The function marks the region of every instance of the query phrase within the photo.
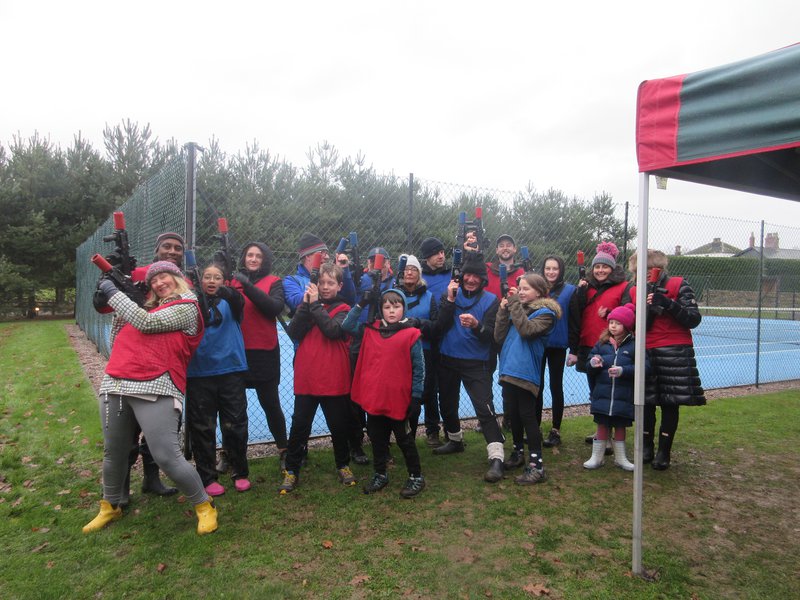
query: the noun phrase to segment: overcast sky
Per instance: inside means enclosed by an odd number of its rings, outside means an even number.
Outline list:
[[[196,141],[202,145],[215,135],[225,150],[233,154],[253,140],[296,165],[305,166],[307,149],[326,139],[346,157],[362,152],[378,172],[507,190],[556,188],[585,199],[605,190],[619,202],[637,202],[638,180],[634,138],[636,95],[639,82],[729,63],[800,41],[800,4],[797,0],[618,2],[321,1],[269,2],[144,1],[126,2],[0,0],[0,38],[4,51],[0,143],[7,146],[17,132],[26,138],[36,131],[67,148],[78,130],[102,152],[102,128],[128,118],[150,126],[160,140]],[[651,207],[758,220],[800,228],[800,204],[672,181],[667,190],[651,192]],[[800,247],[799,229],[788,245]]]

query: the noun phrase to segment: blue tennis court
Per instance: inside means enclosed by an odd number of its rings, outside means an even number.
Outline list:
[[[754,318],[738,317],[704,316],[701,325],[693,331],[699,370],[704,387],[710,389],[752,384],[756,381],[756,344],[758,320]],[[795,379],[800,379],[800,321],[761,318],[761,347],[759,373],[759,382],[763,383]],[[281,401],[287,420],[287,433],[291,420],[293,370],[292,366],[293,345],[283,331],[279,330],[282,359]],[[567,367],[564,374],[565,404],[569,406],[589,403],[589,393],[585,375]],[[269,433],[264,425],[255,428],[253,424],[264,424],[264,414],[253,390],[248,390],[248,412],[251,424],[250,443],[269,441]],[[459,413],[464,418],[474,417],[474,412],[470,400],[462,389]],[[328,433],[319,410],[312,431],[312,435],[324,435]],[[495,382],[494,397],[496,412],[502,412],[502,395],[500,386]],[[546,375],[544,402],[546,408],[552,407],[549,385]]]

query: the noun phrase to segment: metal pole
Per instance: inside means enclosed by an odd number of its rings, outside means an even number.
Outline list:
[[[195,244],[196,210],[196,156],[197,144],[193,142],[189,142],[184,146],[187,150],[186,181],[185,204],[185,243],[187,248],[194,248]]]
[[[629,202],[625,201],[624,232],[623,260],[622,264],[627,266],[628,254],[628,230],[629,208]]]
[[[413,213],[414,191],[414,173],[409,173],[409,194],[408,217],[408,221],[406,245],[406,249],[408,253],[412,252],[413,222]]]
[[[642,527],[643,505],[643,459],[642,455],[645,388],[645,351],[647,275],[648,221],[649,195],[649,174],[641,173],[639,184],[639,209],[637,227],[637,242],[636,303],[636,319],[634,389],[635,419],[634,454],[633,501],[632,552],[632,571],[635,576],[642,576]]]
[[[761,236],[760,245],[760,249],[758,287],[757,325],[756,344],[756,358],[755,381],[755,386],[759,388],[760,369],[761,329],[762,307],[763,276],[764,254],[764,238],[765,224],[762,219],[760,235]]]

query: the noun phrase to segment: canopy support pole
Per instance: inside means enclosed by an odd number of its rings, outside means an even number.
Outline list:
[[[645,350],[647,277],[648,219],[649,203],[649,173],[640,173],[637,242],[636,301],[634,393],[635,415],[633,498],[632,551],[632,573],[637,576],[642,576],[642,524],[643,502],[643,463],[642,459],[645,386]]]

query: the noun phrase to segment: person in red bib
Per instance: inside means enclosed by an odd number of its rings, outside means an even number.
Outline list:
[[[304,301],[299,306],[286,331],[297,345],[294,362],[294,382],[295,402],[283,480],[279,488],[281,494],[290,493],[298,485],[300,471],[317,408],[321,406],[331,437],[338,478],[343,485],[356,486],[356,480],[349,466],[350,458],[348,439],[348,428],[351,414],[349,394],[351,385],[349,349],[349,337],[342,324],[350,308],[339,296],[343,286],[343,268],[326,262],[320,268],[318,284],[308,282]]]
[[[379,491],[388,485],[387,465],[389,460],[389,443],[392,432],[404,457],[409,476],[399,495],[405,498],[414,497],[424,489],[425,481],[422,475],[419,455],[409,421],[409,413],[415,404],[420,403],[424,387],[424,358],[420,330],[412,326],[406,316],[407,305],[404,293],[388,288],[380,296],[381,317],[372,323],[359,323],[362,311],[369,302],[369,293],[365,293],[358,303],[348,314],[343,324],[344,329],[354,335],[361,335],[362,339],[351,390],[351,397],[367,414],[367,431],[373,447],[374,473],[364,487],[364,493],[369,494]]]
[[[121,502],[128,472],[128,455],[133,434],[138,423],[149,442],[150,449],[157,463],[194,506],[198,519],[197,533],[204,534],[217,530],[217,512],[196,470],[183,456],[178,441],[178,426],[185,396],[188,364],[203,335],[203,321],[195,296],[187,287],[180,270],[173,262],[159,261],[149,266],[146,276],[149,291],[144,307],[140,307],[118,290],[112,279],[104,279],[98,284],[115,314],[111,332],[112,350],[99,391],[101,421],[104,435],[103,492],[99,514],[82,529],[84,533],[97,531],[122,516]]]
[[[691,330],[699,325],[702,317],[698,308],[694,292],[685,278],[669,276],[667,272],[668,258],[664,252],[648,249],[647,254],[648,285],[647,302],[648,307],[646,337],[646,348],[651,368],[651,375],[647,378],[644,413],[643,463],[651,463],[654,470],[665,470],[670,467],[672,446],[678,423],[680,406],[698,406],[707,404],[697,367]],[[657,406],[661,407],[661,422],[658,439],[658,452],[654,454],[654,440]],[[629,260],[629,270],[635,274],[638,260],[637,252]],[[635,286],[630,289],[631,300],[635,302]]]
[[[585,279],[581,279],[577,288],[578,304],[581,316],[580,338],[575,366],[578,371],[586,373],[590,394],[594,387],[595,377],[593,373],[587,372],[586,365],[591,350],[607,327],[607,315],[614,309],[622,304],[621,299],[630,286],[623,267],[617,264],[618,248],[614,243],[606,241],[597,245],[596,254],[592,261],[590,271]],[[586,443],[593,444],[596,434],[591,434],[586,437]],[[606,453],[613,452],[609,442]]]

